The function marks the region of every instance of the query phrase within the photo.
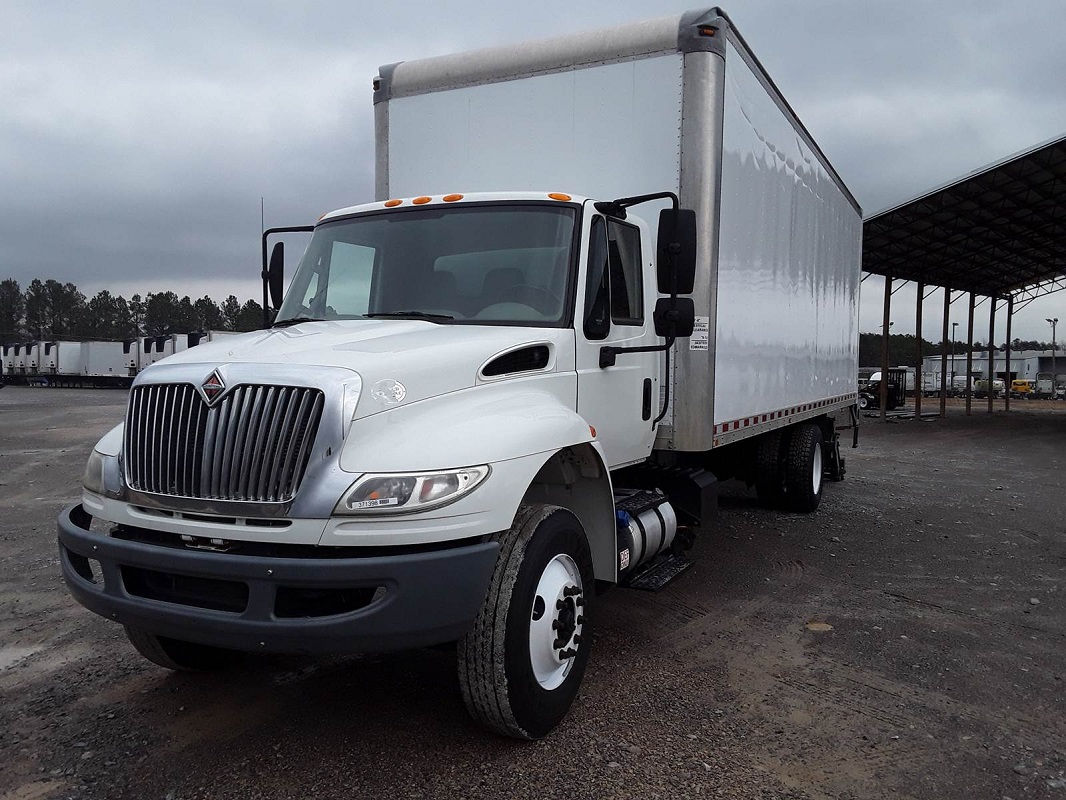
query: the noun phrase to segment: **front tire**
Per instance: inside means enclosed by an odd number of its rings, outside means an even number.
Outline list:
[[[497,536],[500,551],[487,596],[471,630],[458,644],[458,675],[464,702],[473,718],[496,733],[521,739],[538,739],[548,734],[566,715],[577,693],[587,662],[591,642],[588,612],[594,580],[591,558],[582,525],[570,511],[553,505],[533,504],[521,506],[510,529]]]
[[[138,653],[150,661],[162,667],[177,671],[215,671],[232,665],[238,662],[243,654],[239,652],[211,646],[158,636],[138,628],[125,627],[127,637]]]

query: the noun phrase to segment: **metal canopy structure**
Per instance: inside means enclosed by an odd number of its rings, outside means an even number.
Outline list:
[[[1066,135],[1008,158],[907,202],[864,220],[863,268],[866,272],[1002,298],[1059,280],[1057,286],[1048,286],[1049,291],[1066,287],[1066,170]]]
[[[948,319],[955,292],[969,293],[968,342],[972,350],[974,313],[977,295],[991,298],[989,317],[990,337],[993,341],[997,300],[1007,305],[1006,349],[1009,372],[1011,315],[1038,297],[1066,289],[1066,136],[1061,136],[976,171],[900,205],[872,215],[864,221],[863,272],[885,277],[882,369],[887,369],[891,298],[893,281],[915,281],[918,285],[917,310],[919,351],[921,339],[921,308],[928,287],[944,287],[943,342],[947,341]],[[943,354],[940,411],[945,413],[948,382],[946,358]],[[966,411],[971,411],[973,367],[969,354],[967,360]],[[987,379],[994,379],[993,345],[989,350]],[[994,409],[992,385],[985,387],[990,412]],[[915,396],[916,413],[921,414],[921,386]],[[884,417],[886,381],[882,381],[882,413]],[[1004,403],[1009,410],[1009,390]]]

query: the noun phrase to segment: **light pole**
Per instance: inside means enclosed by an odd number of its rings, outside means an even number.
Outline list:
[[[1056,332],[1058,318],[1045,318],[1052,328],[1052,396],[1055,396],[1057,389],[1057,355]]]
[[[952,389],[954,385],[955,371],[956,336],[955,331],[959,324],[958,322],[952,322],[952,365],[951,369]]]

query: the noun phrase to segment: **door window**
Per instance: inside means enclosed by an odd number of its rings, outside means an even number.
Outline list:
[[[643,325],[643,311],[641,254],[639,228],[613,220],[608,221],[608,240],[611,310],[612,321],[621,325]]]
[[[644,321],[642,265],[639,228],[612,219],[606,220],[602,217],[596,217],[592,221],[585,298],[584,333],[589,340],[600,340],[607,337],[612,322],[619,325],[642,325]]]

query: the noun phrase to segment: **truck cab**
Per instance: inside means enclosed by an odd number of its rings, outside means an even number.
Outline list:
[[[478,619],[508,539],[548,528],[537,541],[559,549],[534,562],[536,587],[521,602],[551,602],[539,648],[530,650],[539,686],[555,688],[584,663],[582,612],[596,583],[612,584],[642,561],[669,549],[677,528],[675,515],[661,491],[637,510],[659,525],[620,561],[612,472],[647,461],[653,449],[666,350],[692,329],[691,313],[670,316],[686,299],[659,292],[662,283],[691,290],[694,249],[678,246],[669,271],[657,271],[655,240],[647,223],[613,203],[606,214],[589,198],[555,192],[470,194],[396,199],[338,210],[320,219],[271,328],[186,349],[140,372],[134,383],[125,422],[100,440],[87,467],[82,501],[59,520],[64,572],[75,595],[84,605],[123,623],[140,652],[169,667],[196,667],[226,651],[330,651],[422,646],[460,639]],[[534,715],[519,730],[540,736],[556,719]],[[113,527],[108,538],[92,533],[91,519]],[[685,215],[663,210],[664,231]],[[276,256],[269,267],[274,279],[283,267]]]

